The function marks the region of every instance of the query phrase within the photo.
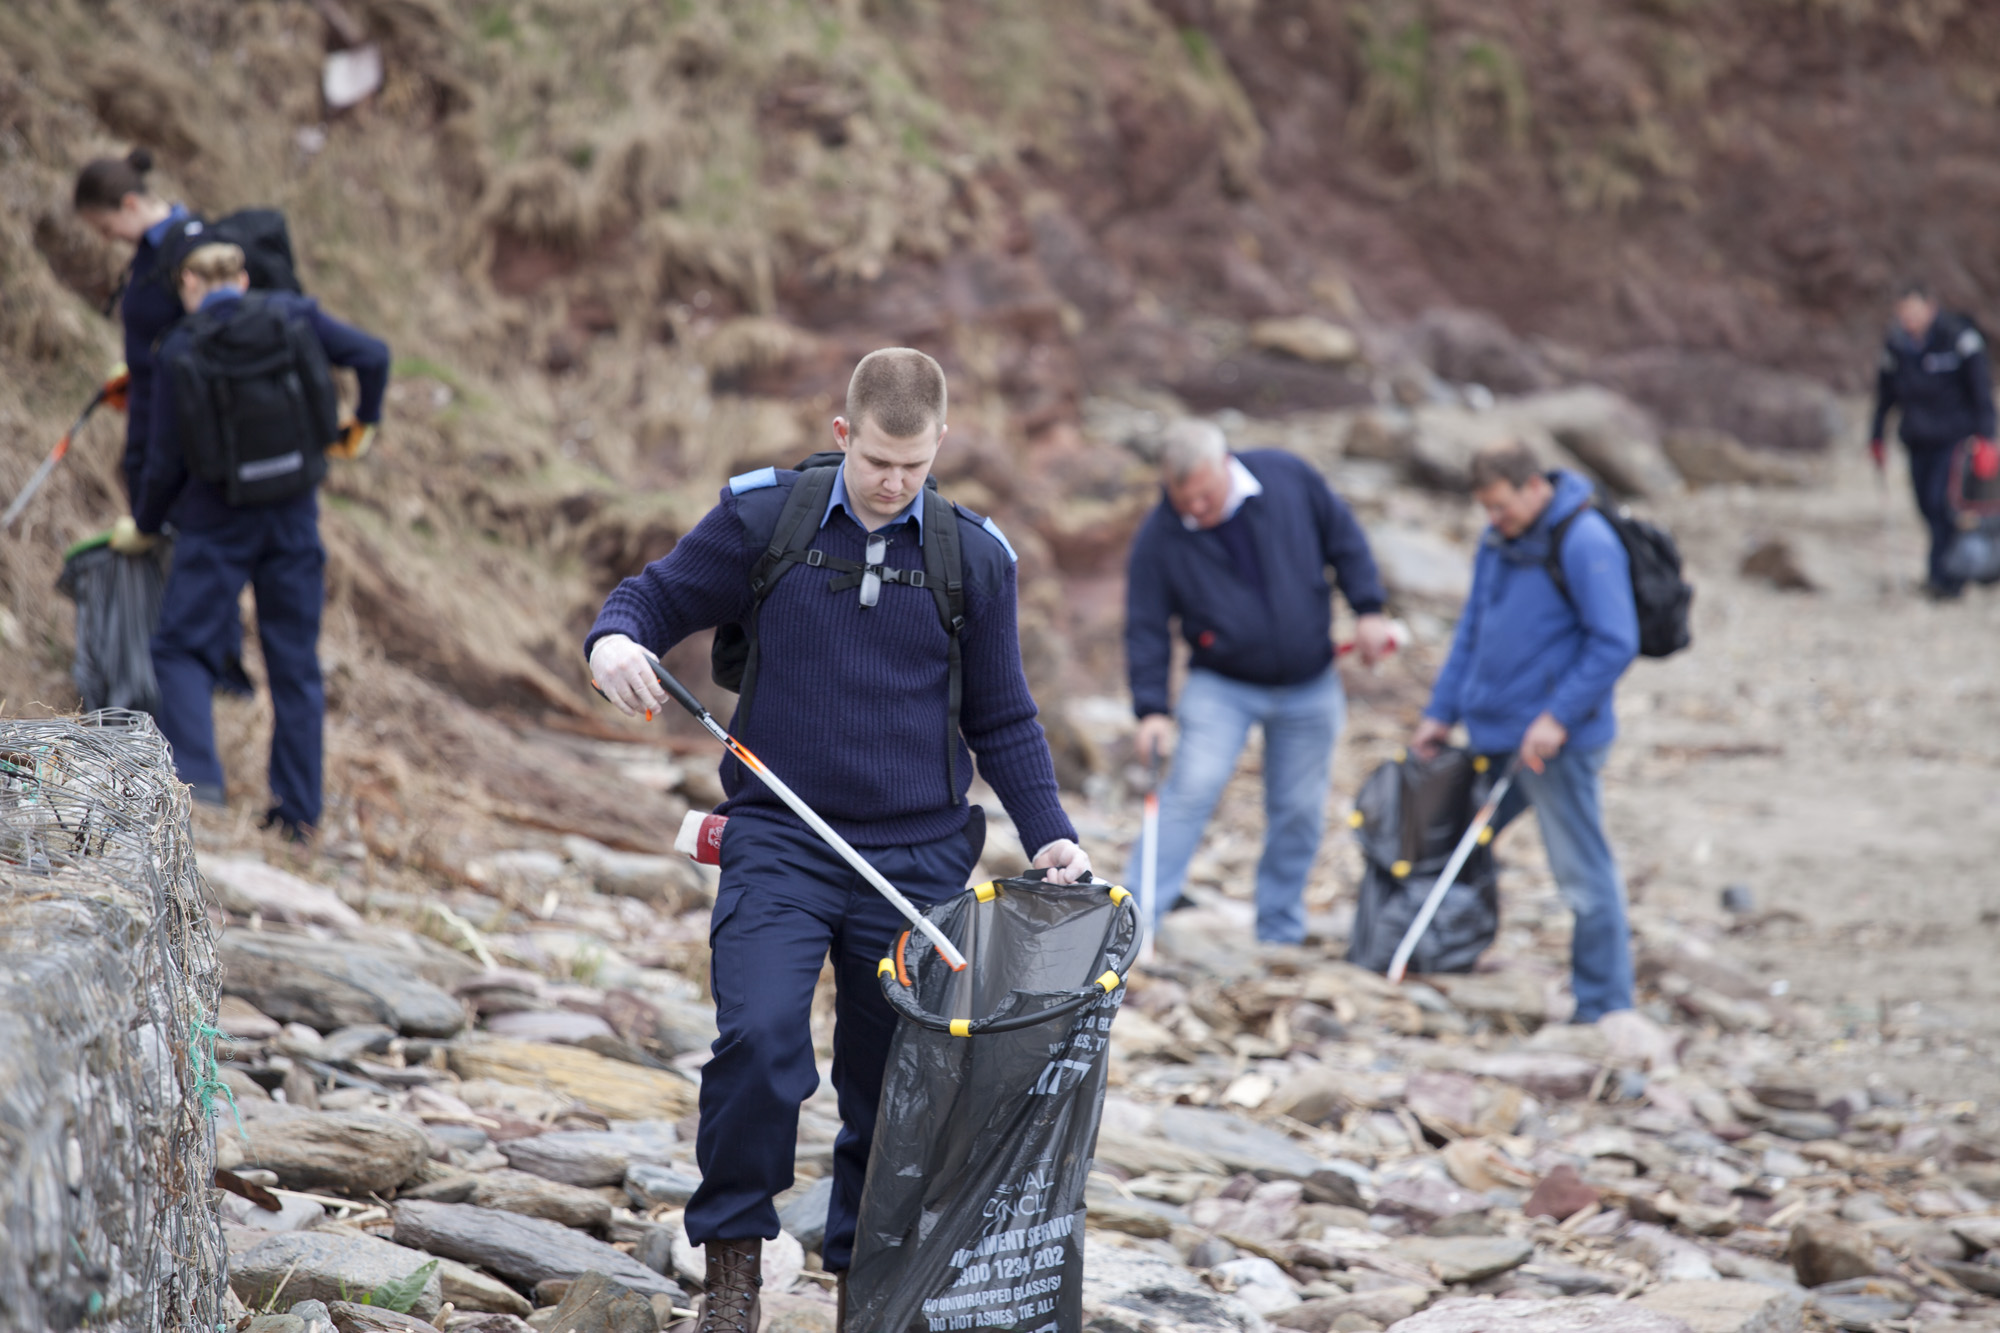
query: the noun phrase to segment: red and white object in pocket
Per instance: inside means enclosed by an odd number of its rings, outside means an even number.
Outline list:
[[[715,813],[690,810],[686,815],[675,841],[675,849],[695,862],[710,865],[719,865],[721,840],[727,817]]]

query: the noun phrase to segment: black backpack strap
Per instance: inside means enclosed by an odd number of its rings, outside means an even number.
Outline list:
[[[747,718],[754,694],[759,661],[759,639],[757,623],[762,603],[791,566],[804,562],[832,494],[837,468],[817,465],[801,472],[780,512],[764,553],[759,557],[750,574],[752,608],[744,623],[747,650],[738,702],[738,718]]]
[[[1568,515],[1551,526],[1549,533],[1549,548],[1545,561],[1545,569],[1561,595],[1574,609],[1575,604],[1562,563],[1562,548],[1568,531],[1578,518],[1593,507],[1593,502],[1587,500]]]
[[[931,590],[948,640],[949,679],[948,688],[947,761],[948,791],[954,803],[958,800],[956,780],[956,754],[960,739],[960,717],[963,691],[961,635],[965,622],[964,574],[959,516],[954,506],[943,498],[932,483],[923,491],[925,585]]]

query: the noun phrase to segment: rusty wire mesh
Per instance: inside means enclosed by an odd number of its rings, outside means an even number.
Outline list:
[[[211,1193],[214,1144],[209,1108],[217,1092],[212,1051],[220,971],[192,846],[187,789],[175,781],[165,742],[148,716],[107,710],[77,719],[0,719],[0,1328],[213,1331],[221,1318],[227,1255]]]

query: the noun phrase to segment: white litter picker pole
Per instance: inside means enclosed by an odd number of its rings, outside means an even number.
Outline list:
[[[1152,962],[1157,908],[1157,870],[1158,848],[1160,757],[1155,753],[1150,764],[1150,782],[1144,799],[1141,838],[1139,900],[1142,940],[1139,962],[1144,963]]]
[[[1519,757],[1510,762],[1461,838],[1393,955],[1386,979],[1397,984],[1403,979],[1412,955],[1475,846],[1490,840],[1490,826],[1501,802],[1512,783]]]
[[[662,685],[704,728],[759,777],[771,791],[884,898],[939,950],[953,971],[964,970],[967,960],[950,939],[758,758],[716,721],[706,708],[649,652],[650,665]]]

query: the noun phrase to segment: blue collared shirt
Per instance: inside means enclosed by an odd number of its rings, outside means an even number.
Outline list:
[[[242,299],[244,293],[232,287],[223,287],[211,291],[204,296],[198,309],[204,310],[222,302]]]
[[[188,210],[182,205],[178,203],[172,205],[169,215],[145,231],[144,236],[147,243],[157,248],[163,240],[167,231],[177,222],[190,216]]]
[[[843,464],[838,468],[826,510],[822,518],[822,529],[837,509],[844,508],[857,525],[868,531],[868,525],[850,501],[845,482],[845,469]],[[884,529],[906,522],[915,523],[919,544],[923,539],[923,495],[922,490],[899,515],[882,525]]]

